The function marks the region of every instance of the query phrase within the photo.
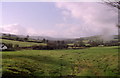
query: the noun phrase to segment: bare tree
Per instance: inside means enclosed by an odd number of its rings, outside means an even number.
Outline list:
[[[120,9],[120,0],[113,0],[115,1],[107,0],[103,0],[106,4],[112,7],[114,7],[118,9],[119,11]]]

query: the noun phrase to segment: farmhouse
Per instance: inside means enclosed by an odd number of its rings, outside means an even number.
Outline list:
[[[1,43],[0,44],[0,51],[8,49],[7,48],[7,46],[5,44]]]

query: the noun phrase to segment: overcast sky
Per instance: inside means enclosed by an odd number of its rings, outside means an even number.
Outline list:
[[[117,23],[118,13],[116,9],[108,6],[102,3],[92,2],[50,2],[3,2],[2,5],[2,17],[2,24],[0,21],[0,30],[2,27],[2,32],[7,33],[23,35],[32,35],[47,36],[56,37],[75,38],[88,36],[97,35],[109,35],[116,34],[118,33],[116,25]]]

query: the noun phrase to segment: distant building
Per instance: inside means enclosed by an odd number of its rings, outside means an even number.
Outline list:
[[[0,51],[8,49],[6,45],[2,43],[0,43]]]

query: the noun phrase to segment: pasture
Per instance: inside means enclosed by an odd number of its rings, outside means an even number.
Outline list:
[[[39,43],[29,42],[18,41],[12,40],[3,39],[0,39],[0,42],[6,43],[7,44],[12,43],[13,45],[18,44],[19,44],[20,47],[28,47],[34,45],[43,45],[43,46],[47,44],[43,43]]]
[[[15,77],[19,78],[39,78],[42,76],[118,76],[118,46],[113,46],[115,47],[93,47],[85,49],[69,50],[30,50],[12,51],[8,51],[2,52],[2,56],[3,76],[5,78],[11,77],[11,78]]]

